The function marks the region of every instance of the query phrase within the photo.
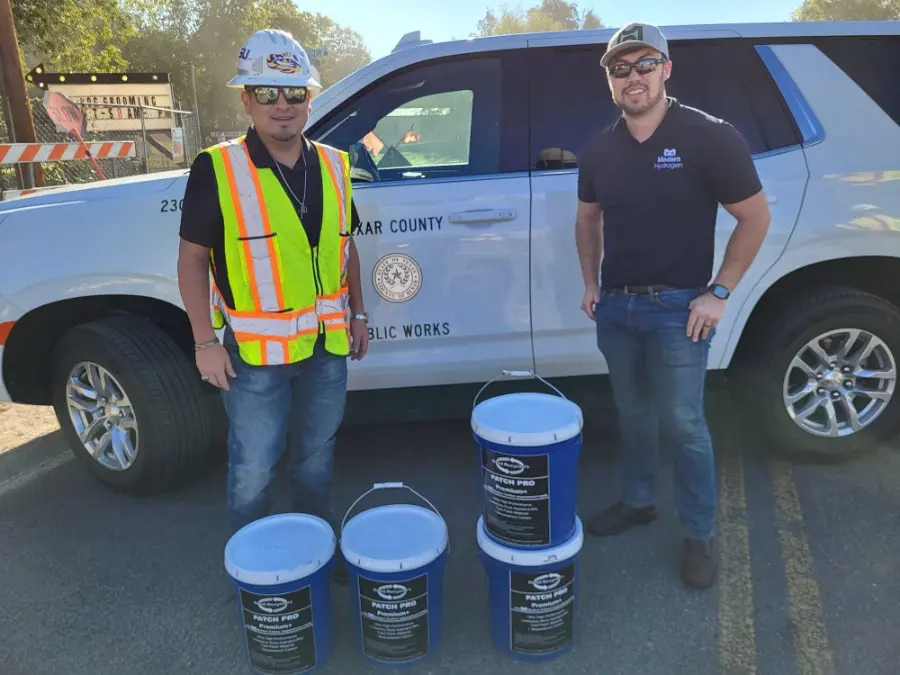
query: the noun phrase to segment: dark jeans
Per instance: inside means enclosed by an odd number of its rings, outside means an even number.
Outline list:
[[[313,356],[299,363],[270,366],[251,366],[240,358],[233,335],[227,328],[222,342],[228,350],[237,378],[229,378],[230,391],[221,391],[229,421],[227,497],[228,514],[233,531],[268,514],[270,505],[270,486],[275,476],[275,466],[287,448],[288,454],[287,472],[290,479],[293,511],[312,514],[326,519],[334,526],[330,503],[335,437],[344,416],[347,382],[347,359],[326,352],[320,341]]]
[[[685,537],[705,540],[714,534],[717,491],[712,441],[704,414],[704,388],[710,341],[714,334],[714,328],[706,340],[693,341],[686,334],[690,300],[702,293],[703,289],[670,289],[648,294],[635,295],[614,291],[603,291],[595,310],[598,346],[608,363],[610,378],[619,415],[623,461],[622,502],[635,508],[651,505],[655,499],[658,451],[661,442],[673,457],[676,501]]]

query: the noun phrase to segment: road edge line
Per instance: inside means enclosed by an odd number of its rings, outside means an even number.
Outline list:
[[[38,478],[72,461],[74,457],[71,452],[65,451],[46,459],[32,468],[0,481],[0,499]]]

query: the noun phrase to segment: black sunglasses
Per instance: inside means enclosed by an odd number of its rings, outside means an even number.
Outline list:
[[[244,90],[253,95],[258,104],[265,105],[272,105],[276,103],[282,91],[288,104],[302,104],[308,99],[308,87],[302,87],[260,86],[247,86]]]
[[[639,60],[633,63],[623,62],[618,62],[608,67],[609,74],[614,78],[621,79],[629,76],[634,69],[639,75],[645,75],[656,71],[658,67],[668,60],[664,57],[648,57]]]

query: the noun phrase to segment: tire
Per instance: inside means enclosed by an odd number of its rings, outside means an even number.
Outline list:
[[[52,369],[52,394],[54,408],[67,442],[75,455],[95,478],[116,492],[145,496],[169,491],[193,475],[208,457],[211,444],[211,426],[203,386],[194,366],[168,335],[150,321],[135,317],[117,316],[77,326],[65,335],[54,351]],[[70,415],[70,378],[78,376],[84,363],[93,364],[105,370],[113,380],[106,380],[127,398],[116,397],[117,403],[126,405],[105,407],[115,433],[106,436],[131,439],[132,454],[126,444],[115,444],[122,451],[116,468],[113,452],[99,454],[107,463],[94,458],[80,437],[75,425],[85,424],[79,415]]]
[[[900,356],[900,309],[879,297],[852,288],[831,287],[785,299],[741,338],[749,343],[737,368],[737,398],[749,415],[741,415],[757,430],[761,432],[773,450],[788,457],[834,461],[845,461],[862,456],[896,433],[900,427],[900,393],[895,388]],[[879,365],[893,367],[893,378],[871,379],[853,379],[848,385],[840,362],[836,372],[824,366],[824,378],[814,377],[793,366],[796,356],[818,337],[831,335],[818,343],[833,353],[851,331],[861,331],[851,357],[870,335],[881,342],[863,364],[874,371]],[[800,391],[804,383],[814,389],[792,405],[796,413],[817,399],[824,403],[805,421],[819,424],[815,431],[805,428],[789,414],[784,394]],[[876,385],[885,388],[881,399],[864,396],[855,397],[855,410],[865,413],[858,417],[862,427],[853,430],[843,392]],[[831,400],[837,416],[839,435],[828,435],[828,402],[823,400],[820,391]],[[807,349],[803,355],[808,364],[818,363]]]

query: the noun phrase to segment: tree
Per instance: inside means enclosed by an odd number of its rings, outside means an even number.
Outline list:
[[[478,31],[474,35],[481,36],[520,33],[602,28],[603,26],[598,16],[591,10],[580,11],[576,3],[563,0],[542,0],[540,5],[525,10],[521,9],[510,10],[506,5],[502,6],[498,15],[494,10],[488,10],[484,18],[478,22]]]
[[[12,0],[25,64],[28,70],[42,60],[48,69],[70,72],[81,71],[110,72],[125,70],[141,72],[167,72],[171,75],[174,96],[185,107],[190,108],[192,100],[191,66],[195,68],[200,119],[206,132],[215,129],[231,130],[244,128],[247,122],[237,93],[224,85],[234,74],[240,49],[255,30],[270,27],[288,30],[306,49],[326,49],[328,54],[320,58],[319,71],[322,83],[326,87],[369,62],[371,57],[360,35],[337,24],[326,16],[300,11],[294,3],[281,0]]]
[[[205,127],[211,129],[239,129],[245,127],[248,121],[235,91],[225,88],[225,83],[234,75],[239,50],[254,31],[268,27],[280,28],[289,32],[308,50],[325,49],[328,53],[320,59],[319,73],[323,87],[327,87],[346,75],[368,63],[372,57],[357,33],[340,26],[324,15],[300,11],[294,4],[275,0],[207,0],[209,9],[197,17],[196,28],[187,40],[189,47],[188,74],[190,63],[194,63],[197,70],[198,97],[201,101],[201,118]]]
[[[804,0],[803,4],[792,14],[793,21],[834,21],[857,20],[895,20],[900,18],[900,0]]]
[[[134,28],[122,3],[117,0],[13,0],[12,6],[24,64],[43,61],[47,67],[65,72],[98,70],[103,71],[115,70],[125,66],[121,45],[134,35]]]

